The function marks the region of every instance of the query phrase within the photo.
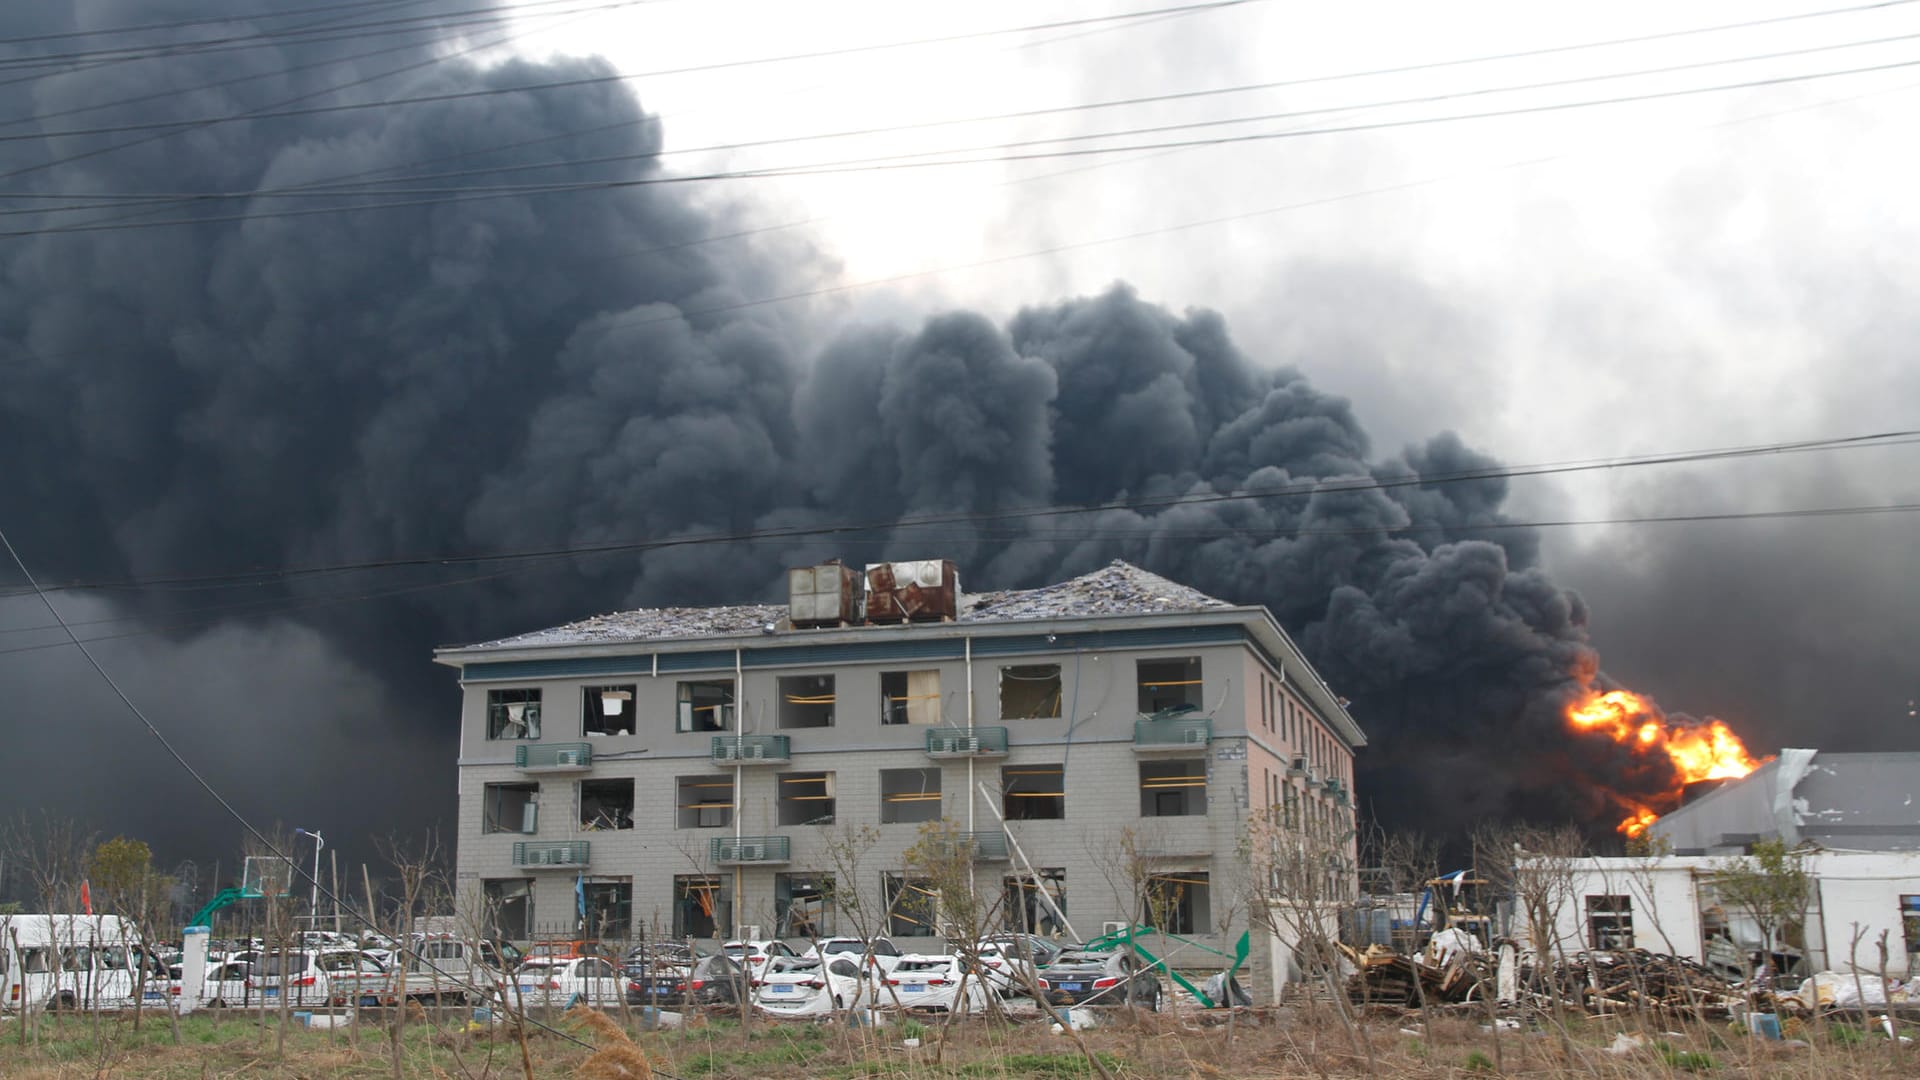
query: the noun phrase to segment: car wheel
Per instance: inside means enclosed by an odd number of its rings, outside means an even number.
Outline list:
[[[1147,1010],[1151,1012],[1159,1012],[1161,1008],[1161,989],[1156,982],[1152,987],[1147,999],[1146,1006]]]
[[[223,998],[217,997],[209,1002],[207,1006],[208,1009],[223,1010],[229,1007]]]

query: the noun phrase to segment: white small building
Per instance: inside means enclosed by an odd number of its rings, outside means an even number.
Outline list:
[[[1751,918],[1718,897],[1714,880],[1739,856],[1669,856],[1637,858],[1591,858],[1574,861],[1554,913],[1553,950],[1566,955],[1586,950],[1639,948],[1691,958],[1732,974],[1744,972],[1748,959],[1761,949],[1761,936]],[[1887,934],[1889,974],[1904,978],[1920,970],[1920,852],[1812,851],[1802,864],[1813,882],[1803,929],[1787,936],[1804,944],[1805,971],[1879,970],[1879,935]]]

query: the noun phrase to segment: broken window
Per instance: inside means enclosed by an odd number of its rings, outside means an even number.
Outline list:
[[[501,833],[506,832],[532,834],[537,831],[537,818],[539,785],[534,783],[502,783],[483,785],[483,833]]]
[[[632,891],[631,878],[586,879],[581,884],[581,897],[585,907],[583,932],[586,937],[625,940],[631,936],[632,922]]]
[[[1199,816],[1206,814],[1206,763],[1202,761],[1143,762],[1139,764],[1140,814],[1144,817]]]
[[[1149,716],[1168,710],[1194,711],[1202,708],[1202,690],[1201,661],[1199,657],[1141,660],[1136,663],[1138,686],[1138,712]]]
[[[1064,819],[1064,767],[1057,765],[1019,765],[1002,767],[1003,813],[1008,820]]]
[[[781,873],[775,875],[774,896],[776,924],[775,937],[815,940],[834,935],[834,880],[832,875],[809,873]]]
[[[733,726],[735,704],[733,679],[682,681],[677,684],[677,732],[713,732],[730,730]]]
[[[1204,872],[1174,872],[1150,875],[1144,891],[1141,920],[1144,925],[1172,934],[1205,934],[1211,932],[1210,893],[1209,873]]]
[[[1900,895],[1900,910],[1903,934],[1907,951],[1911,955],[1920,954],[1920,895]]]
[[[881,793],[880,819],[883,824],[896,823],[937,821],[942,815],[941,771],[937,768],[886,769],[880,771]]]
[[[1010,665],[1000,669],[1001,718],[1006,719],[1029,719],[1061,717],[1061,667],[1057,664],[1034,665]]]
[[[826,772],[784,773],[780,775],[777,795],[778,819],[781,826],[830,824],[834,821],[835,803],[833,774]]]
[[[938,725],[941,720],[941,688],[940,671],[934,670],[882,672],[881,677],[881,723],[888,725],[912,724],[921,725]]]
[[[912,937],[939,937],[939,893],[930,879],[886,872],[883,876],[883,897],[886,906],[887,932],[889,936]]]
[[[488,930],[488,936],[494,940],[525,940],[531,937],[533,918],[532,879],[515,878],[511,879],[490,879],[482,881],[483,921]]]
[[[731,896],[722,877],[715,875],[676,875],[674,879],[674,898],[673,933],[676,938],[717,938],[732,925]]]
[[[1023,872],[1006,876],[1003,880],[1005,903],[1005,925],[1010,931],[1048,936],[1056,936],[1066,931],[1061,919],[1067,910],[1064,894],[1065,868],[1041,867],[1032,874]]]
[[[676,782],[677,828],[705,828],[724,827],[732,823],[734,804],[733,777],[725,775],[680,776]]]
[[[1632,919],[1631,897],[1623,895],[1590,895],[1585,897],[1590,948],[1597,950],[1630,949],[1634,947]]]
[[[487,690],[487,739],[539,739],[540,733],[541,689],[522,689]]]
[[[632,779],[581,781],[579,785],[580,825],[585,830],[619,830],[632,828],[635,797],[635,784]]]
[[[601,736],[634,734],[637,729],[637,698],[635,685],[585,687],[582,696],[583,736]]]
[[[832,726],[835,712],[835,677],[830,675],[779,676],[777,684],[776,726],[780,729],[817,728]]]

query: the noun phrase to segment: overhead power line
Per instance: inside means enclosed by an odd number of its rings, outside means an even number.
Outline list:
[[[1433,473],[1318,479],[1263,488],[1134,498],[1091,504],[1058,504],[990,511],[955,511],[874,520],[702,534],[497,552],[454,552],[295,567],[256,567],[222,572],[104,581],[78,581],[45,586],[51,591],[83,589],[144,588],[188,586],[211,587],[403,567],[446,566],[540,560],[770,538],[797,538],[994,521],[1011,521],[1286,498],[1299,498],[1499,480],[1857,448],[1899,446],[1920,442],[1920,428],[1809,440],[1519,466],[1498,466]]]

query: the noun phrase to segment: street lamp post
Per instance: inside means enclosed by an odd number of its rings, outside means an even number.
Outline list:
[[[318,877],[321,852],[324,847],[324,840],[320,831],[313,831],[297,828],[294,831],[296,835],[307,835],[316,841],[314,856],[310,902],[310,930],[317,929],[318,923]]]

